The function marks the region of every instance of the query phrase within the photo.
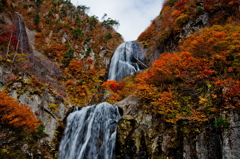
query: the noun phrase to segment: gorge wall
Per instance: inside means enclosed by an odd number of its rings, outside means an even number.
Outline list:
[[[233,79],[236,83],[237,89],[239,89],[239,71],[230,73],[223,73],[226,68],[233,65],[233,59],[239,63],[239,47],[237,46],[236,50],[229,51],[230,44],[224,45],[224,40],[212,41],[212,37],[216,37],[218,32],[229,34],[230,36],[231,32],[219,28],[233,27],[238,28],[235,33],[239,35],[239,1],[216,1],[212,2],[208,1],[165,1],[165,3],[159,16],[155,18],[147,29],[138,37],[138,41],[142,44],[146,52],[146,64],[150,67],[144,73],[140,73],[134,80],[137,84],[131,89],[136,89],[135,93],[115,104],[122,108],[124,113],[118,125],[117,148],[117,158],[158,159],[172,158],[181,159],[191,159],[195,158],[204,159],[216,159],[239,158],[240,154],[238,150],[240,138],[239,133],[240,129],[239,108],[239,92],[233,92],[234,99],[229,96],[225,99],[224,94],[231,90],[230,85],[222,85],[217,88],[212,79],[219,78],[227,81]],[[205,72],[206,78],[194,77],[194,73],[190,75],[192,71],[185,66],[189,65],[192,69],[194,64],[190,66],[193,61],[187,61],[184,54],[194,58],[200,58],[208,64],[215,55],[222,51],[230,52],[235,55],[232,60],[228,58],[226,60],[229,65],[225,67],[217,68],[217,64],[207,66],[215,72],[209,74]],[[217,93],[219,100],[207,99],[206,94],[212,95]],[[208,107],[208,111],[198,111],[205,108],[199,102]],[[207,113],[213,106],[215,110],[211,113]],[[204,87],[204,84],[210,82],[208,86]],[[198,116],[196,112],[204,114]],[[201,100],[204,95],[205,102]],[[186,72],[181,76],[181,71]],[[212,29],[217,32],[211,32]],[[238,63],[235,68],[239,67]],[[239,36],[235,38],[239,40]],[[235,43],[232,45],[239,45]]]
[[[228,114],[222,114],[223,117],[229,119],[229,127],[217,127],[213,120],[200,125],[195,125],[195,123],[187,122],[185,123],[180,121],[176,124],[171,124],[164,121],[164,118],[158,115],[152,115],[144,112],[138,108],[139,103],[141,103],[138,98],[131,96],[115,104],[122,108],[124,113],[118,124],[118,129],[116,153],[117,158],[123,159],[127,158],[148,159],[168,158],[176,158],[191,159],[195,158],[202,159],[218,159],[239,158],[240,154],[238,150],[240,139],[239,133],[240,127],[239,110],[234,110]]]

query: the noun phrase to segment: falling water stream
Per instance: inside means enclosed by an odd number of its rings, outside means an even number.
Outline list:
[[[67,125],[65,131],[65,135],[62,139],[60,149],[59,159],[111,159],[114,157],[114,153],[116,136],[116,129],[117,123],[120,118],[120,114],[118,112],[118,107],[105,102],[99,104],[91,106],[81,108],[81,111],[75,111],[68,116],[67,121]]]
[[[17,19],[16,20],[14,26],[16,26],[16,36],[18,40],[17,49],[16,47],[17,52],[22,54],[23,53],[31,52],[31,46],[29,44],[28,38],[25,27],[24,23],[20,15],[16,12],[15,11],[15,15]]]
[[[108,76],[108,80],[114,80],[119,81],[126,77],[126,76],[134,74],[143,69],[141,63],[138,63],[144,61],[145,54],[143,52],[140,46],[137,42],[133,41],[129,41],[119,45],[117,49],[115,51],[111,60],[111,62]]]
[[[18,45],[20,48],[18,48],[19,52],[22,53],[23,53],[23,25],[21,24],[22,22],[22,20],[20,16],[18,16],[20,15],[16,13],[18,20],[18,28],[17,26],[18,30],[19,34],[18,32],[18,40],[19,38],[18,42],[19,40]]]
[[[84,107],[79,110],[75,107],[73,112],[68,116],[66,128],[64,132],[64,137],[62,138],[59,150],[59,155],[58,159],[113,159],[115,155],[116,129],[119,118],[120,120],[120,115],[118,111],[118,107],[105,102],[99,104],[91,106]],[[138,62],[144,61],[144,56],[138,43],[136,42],[125,42],[118,47],[115,51],[111,61],[109,73],[109,80],[114,80],[119,81],[130,74],[134,74],[142,69]]]

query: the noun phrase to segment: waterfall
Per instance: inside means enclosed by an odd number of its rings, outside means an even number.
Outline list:
[[[18,35],[18,42],[19,40],[18,44],[20,47],[19,52],[22,53],[23,53],[23,29],[22,20],[18,14],[16,14],[18,18],[18,27],[17,27],[19,32]]]
[[[129,42],[122,43],[122,44],[118,46],[118,47],[115,51],[111,60],[111,62],[108,76],[108,80],[114,80],[119,81],[126,77],[126,76],[134,74],[142,69],[143,69],[142,61],[143,63],[145,56],[145,55],[140,46],[137,42],[133,41],[129,41]]]
[[[64,134],[64,136],[61,141],[59,153],[59,159],[110,159],[114,158],[115,153],[114,153],[116,137],[116,129],[117,123],[120,118],[119,112],[117,107],[108,103],[104,102],[99,104],[91,106],[81,108],[81,110],[76,109],[68,116],[67,121],[67,125]]]
[[[16,36],[18,40],[17,48],[16,48],[18,53],[28,53],[32,51],[30,50],[32,50],[30,45],[29,44],[28,38],[25,27],[24,23],[22,19],[18,13],[16,11],[15,14],[17,18],[14,25],[16,28]]]
[[[75,107],[72,113],[68,116],[67,120],[67,124],[64,133],[64,137],[62,138],[59,150],[59,159],[113,159],[115,155],[114,151],[115,149],[116,135],[116,131],[117,123],[120,118],[118,107],[105,102],[99,104],[91,106],[84,107],[80,109]],[[132,41],[130,42],[126,42],[120,45],[115,51],[111,61],[108,80],[114,80],[119,81],[131,74],[134,74],[139,71],[143,69],[144,64],[143,63],[145,56],[140,46],[137,42]]]

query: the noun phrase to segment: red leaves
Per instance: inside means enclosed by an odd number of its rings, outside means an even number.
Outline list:
[[[4,36],[0,36],[0,41],[3,42],[8,42],[9,41],[9,37]]]
[[[30,67],[29,64],[25,64],[20,68],[24,69],[24,70],[29,68]]]
[[[15,75],[11,73],[12,74],[9,74],[6,81],[10,81],[16,78],[16,76]]]
[[[13,46],[17,46],[16,45],[18,41],[18,40],[15,35],[11,35],[14,34],[10,31],[7,31],[0,34],[0,42],[4,43],[9,42],[9,41],[11,37],[11,43]]]
[[[112,80],[108,81],[107,81],[102,84],[102,86],[106,87],[106,88],[111,90],[115,93],[123,88],[123,84],[121,83],[117,83],[116,81]]]
[[[183,8],[187,1],[188,0],[181,0],[178,4],[177,2],[176,8],[180,9]]]
[[[110,84],[110,89],[114,92],[116,93],[117,91],[122,89],[123,85],[124,84],[119,83],[115,83],[111,85]]]
[[[38,38],[41,36],[38,32],[36,35],[35,33],[35,37]]]

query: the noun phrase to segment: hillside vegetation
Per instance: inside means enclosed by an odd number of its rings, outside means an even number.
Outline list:
[[[221,136],[221,133],[228,133],[228,139],[224,138],[228,143],[230,151],[234,151],[232,133],[239,128],[230,126],[233,121],[233,113],[239,114],[240,108],[240,20],[240,1],[234,0],[202,1],[197,0],[166,0],[160,15],[155,18],[150,26],[138,37],[138,41],[142,44],[147,54],[147,61],[149,68],[134,76],[128,77],[118,83],[114,81],[107,81],[103,85],[111,94],[107,101],[114,103],[122,100],[130,95],[137,97],[140,101],[135,106],[145,114],[141,122],[139,113],[134,120],[127,117],[120,121],[119,128],[120,135],[119,139],[120,151],[119,158],[123,158],[127,156],[138,156],[143,152],[146,157],[159,158],[181,158],[184,154],[185,149],[191,148],[191,151],[185,152],[193,158],[198,158],[201,152],[196,145],[202,142],[206,144],[206,151],[220,157],[223,154],[210,150],[221,147],[214,138],[209,137],[213,134]],[[152,126],[147,129],[141,129],[141,123],[145,121],[150,114],[152,117]],[[123,147],[132,147],[136,147],[137,151],[123,150]],[[130,115],[134,115],[130,110],[128,106],[126,110]],[[200,134],[207,137],[196,140]],[[124,137],[128,138],[125,140],[121,139]],[[129,126],[129,129],[124,128]],[[126,100],[127,103],[131,101]]]
[[[11,111],[5,108],[7,105],[1,105],[0,112],[6,120],[1,121],[0,141],[4,146],[0,146],[0,155],[4,158],[27,158],[27,156],[37,157],[38,156],[46,156],[43,158],[50,158],[56,154],[55,145],[59,142],[57,138],[59,133],[53,125],[60,125],[72,105],[79,106],[86,106],[97,103],[103,98],[103,90],[101,86],[102,82],[107,79],[106,75],[111,56],[118,45],[123,42],[122,36],[113,29],[119,27],[119,22],[104,15],[103,15],[101,23],[97,16],[88,16],[87,14],[90,8],[84,5],[73,6],[69,0],[0,0],[0,58],[1,90],[6,93],[2,94],[1,100],[8,99],[10,95],[29,105],[20,105],[15,101],[8,104],[13,107]],[[52,133],[47,142],[43,137],[50,135],[45,133],[44,127],[48,124],[47,131]],[[32,114],[29,118],[24,118],[18,115],[22,112]],[[30,133],[25,133],[29,126],[25,123],[32,124]],[[23,150],[19,149],[25,144],[29,144]],[[15,138],[9,138],[8,133],[17,137]],[[27,108],[30,104],[33,109]],[[9,122],[10,119],[14,121]]]
[[[216,2],[210,1],[190,1],[186,0],[182,1],[176,1],[170,0],[165,2],[162,11],[158,17],[153,20],[151,25],[138,37],[138,41],[145,46],[148,56],[151,56],[152,51],[160,47],[172,52],[162,52],[159,59],[155,59],[150,68],[132,77],[128,77],[120,83],[109,81],[102,84],[113,93],[109,100],[119,100],[126,96],[126,91],[129,96],[131,92],[142,99],[141,109],[148,113],[161,114],[167,122],[176,123],[177,121],[184,120],[195,122],[206,121],[217,114],[222,113],[227,113],[229,109],[239,109],[240,105],[239,92],[240,94],[240,74],[239,70],[240,66],[240,28],[239,24],[240,18],[238,9],[240,5],[238,1],[221,1]],[[183,26],[192,21],[203,14],[209,14],[209,19],[205,26],[200,27],[196,25],[197,30],[192,27],[193,32],[188,36],[180,38],[181,32],[185,32]],[[171,46],[163,45],[167,40],[172,41],[172,46],[176,46],[176,48],[167,49]]]

